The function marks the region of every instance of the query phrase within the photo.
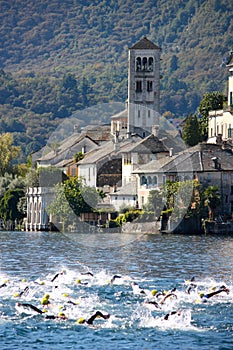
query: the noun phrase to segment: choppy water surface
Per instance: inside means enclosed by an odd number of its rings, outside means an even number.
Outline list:
[[[0,350],[17,349],[128,349],[186,349],[213,349],[225,350],[233,348],[233,237],[152,235],[133,235],[103,234],[69,235],[45,233],[0,232],[1,251],[0,280]],[[97,318],[92,325],[76,323],[80,317],[87,319],[99,309],[104,315],[111,314],[108,319]],[[203,302],[198,293],[202,292],[207,293],[223,285],[229,289],[229,293],[223,292]],[[152,295],[152,290],[165,293],[175,288],[173,295],[162,302],[164,296]],[[42,310],[42,314],[16,303],[30,304]],[[194,276],[196,284],[188,295],[189,279]],[[58,316],[62,312],[68,319],[48,319],[48,315]],[[41,305],[44,294],[49,294],[49,305]],[[181,309],[181,314],[174,314],[164,319],[166,314]],[[118,276],[111,282],[113,275]]]

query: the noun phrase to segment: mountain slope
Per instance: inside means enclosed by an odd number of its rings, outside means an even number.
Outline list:
[[[0,119],[0,132],[4,131],[5,126],[16,134],[17,142],[24,147],[24,151],[28,153],[36,147],[41,146],[43,142],[35,130],[41,135],[40,128],[44,127],[49,132],[43,133],[45,139],[62,118],[66,117],[76,110],[98,103],[113,100],[123,102],[127,97],[127,56],[129,47],[146,35],[151,40],[162,48],[161,75],[161,113],[168,112],[176,117],[182,117],[195,112],[204,93],[217,90],[226,93],[227,81],[227,72],[223,64],[233,46],[232,34],[233,28],[233,2],[229,0],[148,0],[144,1],[122,0],[83,1],[73,0],[36,0],[12,1],[0,0],[0,66],[3,70],[1,74]],[[71,88],[64,83],[64,79],[73,83]],[[12,124],[12,115],[16,122]],[[27,151],[23,143],[27,143]]]

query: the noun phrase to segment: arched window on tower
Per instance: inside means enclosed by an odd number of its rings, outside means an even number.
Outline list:
[[[136,60],[136,71],[141,71],[141,57],[137,57]]]
[[[146,71],[147,69],[147,57],[143,57],[142,66],[142,70]]]
[[[149,71],[153,71],[153,57],[149,57],[148,64],[148,69]]]

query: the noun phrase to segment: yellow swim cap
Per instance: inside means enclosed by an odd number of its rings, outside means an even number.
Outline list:
[[[77,321],[78,324],[82,324],[85,323],[85,318],[79,318]]]
[[[42,298],[41,300],[41,304],[44,305],[50,304],[49,303],[49,302],[48,298]]]
[[[12,296],[17,297],[19,296],[19,293],[13,293],[15,294]]]
[[[58,317],[66,317],[64,313],[62,312],[61,311],[58,315]]]
[[[62,297],[66,297],[70,296],[66,293],[61,294],[64,296]]]
[[[28,279],[24,278],[20,281],[25,282],[27,282],[27,280]]]
[[[154,289],[151,291],[152,296],[155,296],[156,295],[158,291]]]
[[[78,284],[81,283],[81,279],[76,279],[76,283]]]

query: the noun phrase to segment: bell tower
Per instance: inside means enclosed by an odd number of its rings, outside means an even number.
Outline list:
[[[128,133],[137,133],[144,137],[148,134],[152,132],[152,125],[159,125],[160,101],[160,57],[161,49],[145,37],[130,48],[129,47],[128,62],[128,124],[127,129]]]

